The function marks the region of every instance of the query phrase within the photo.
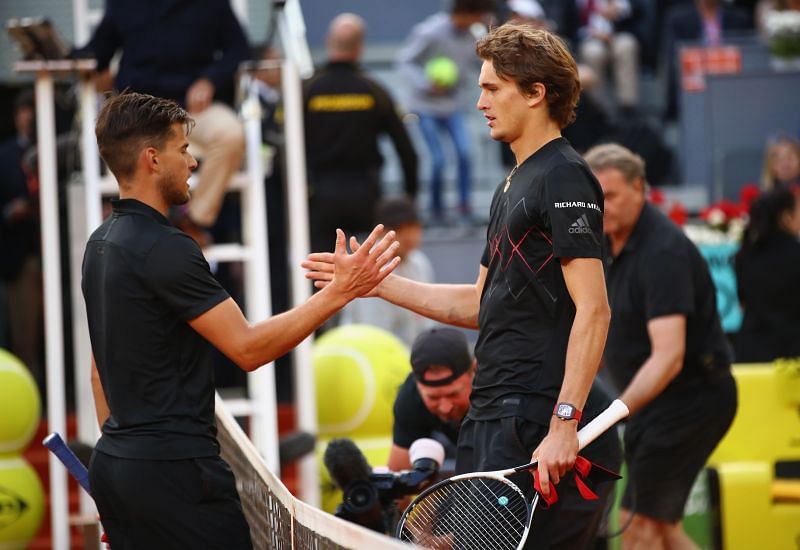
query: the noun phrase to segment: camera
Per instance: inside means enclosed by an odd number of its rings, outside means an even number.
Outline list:
[[[436,440],[425,438],[416,440],[408,450],[413,468],[399,472],[374,472],[361,451],[349,438],[331,440],[325,452],[324,462],[334,482],[343,492],[343,501],[337,508],[334,515],[384,534],[392,533],[399,516],[396,501],[402,497],[416,494],[433,482],[444,460],[444,447]]]

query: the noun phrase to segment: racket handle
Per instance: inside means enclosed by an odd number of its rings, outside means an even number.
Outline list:
[[[620,399],[615,399],[606,409],[581,429],[578,433],[579,448],[582,449],[594,440],[620,420],[626,417],[630,413],[627,407]]]
[[[83,488],[87,493],[91,495],[87,468],[83,464],[66,444],[58,433],[54,432],[47,436],[41,443],[52,452],[63,464],[74,478]]]

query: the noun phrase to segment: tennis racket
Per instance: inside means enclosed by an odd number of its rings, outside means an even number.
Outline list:
[[[506,477],[513,474],[536,469],[538,462],[531,463],[504,470],[461,474],[442,481],[423,491],[405,510],[398,524],[396,534],[397,538],[426,548],[439,549],[480,550],[490,548],[501,550],[521,549],[526,541],[531,525],[531,521],[539,496],[537,492],[530,503],[520,488]],[[616,399],[611,405],[578,432],[579,449],[582,449],[617,422],[628,415],[628,409],[622,401]]]
[[[42,441],[42,444],[52,452],[57,457],[86,492],[91,495],[88,470],[62,439],[58,433],[53,432]]]

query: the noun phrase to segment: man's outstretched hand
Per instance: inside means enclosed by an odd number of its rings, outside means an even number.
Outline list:
[[[345,236],[343,231],[337,228],[335,252],[331,253],[312,253],[301,265],[310,271],[305,276],[312,280],[317,288],[324,288],[330,285],[349,300],[359,297],[372,294],[375,288],[399,265],[400,259],[396,254],[399,244],[395,239],[395,231],[390,231],[380,239],[384,229],[382,225],[377,225],[363,243],[359,244],[354,236],[350,238],[351,254],[347,250]]]

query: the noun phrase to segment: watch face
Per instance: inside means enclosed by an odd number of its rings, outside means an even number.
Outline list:
[[[563,417],[572,417],[574,412],[574,408],[568,404],[564,403],[558,404],[557,415]]]

